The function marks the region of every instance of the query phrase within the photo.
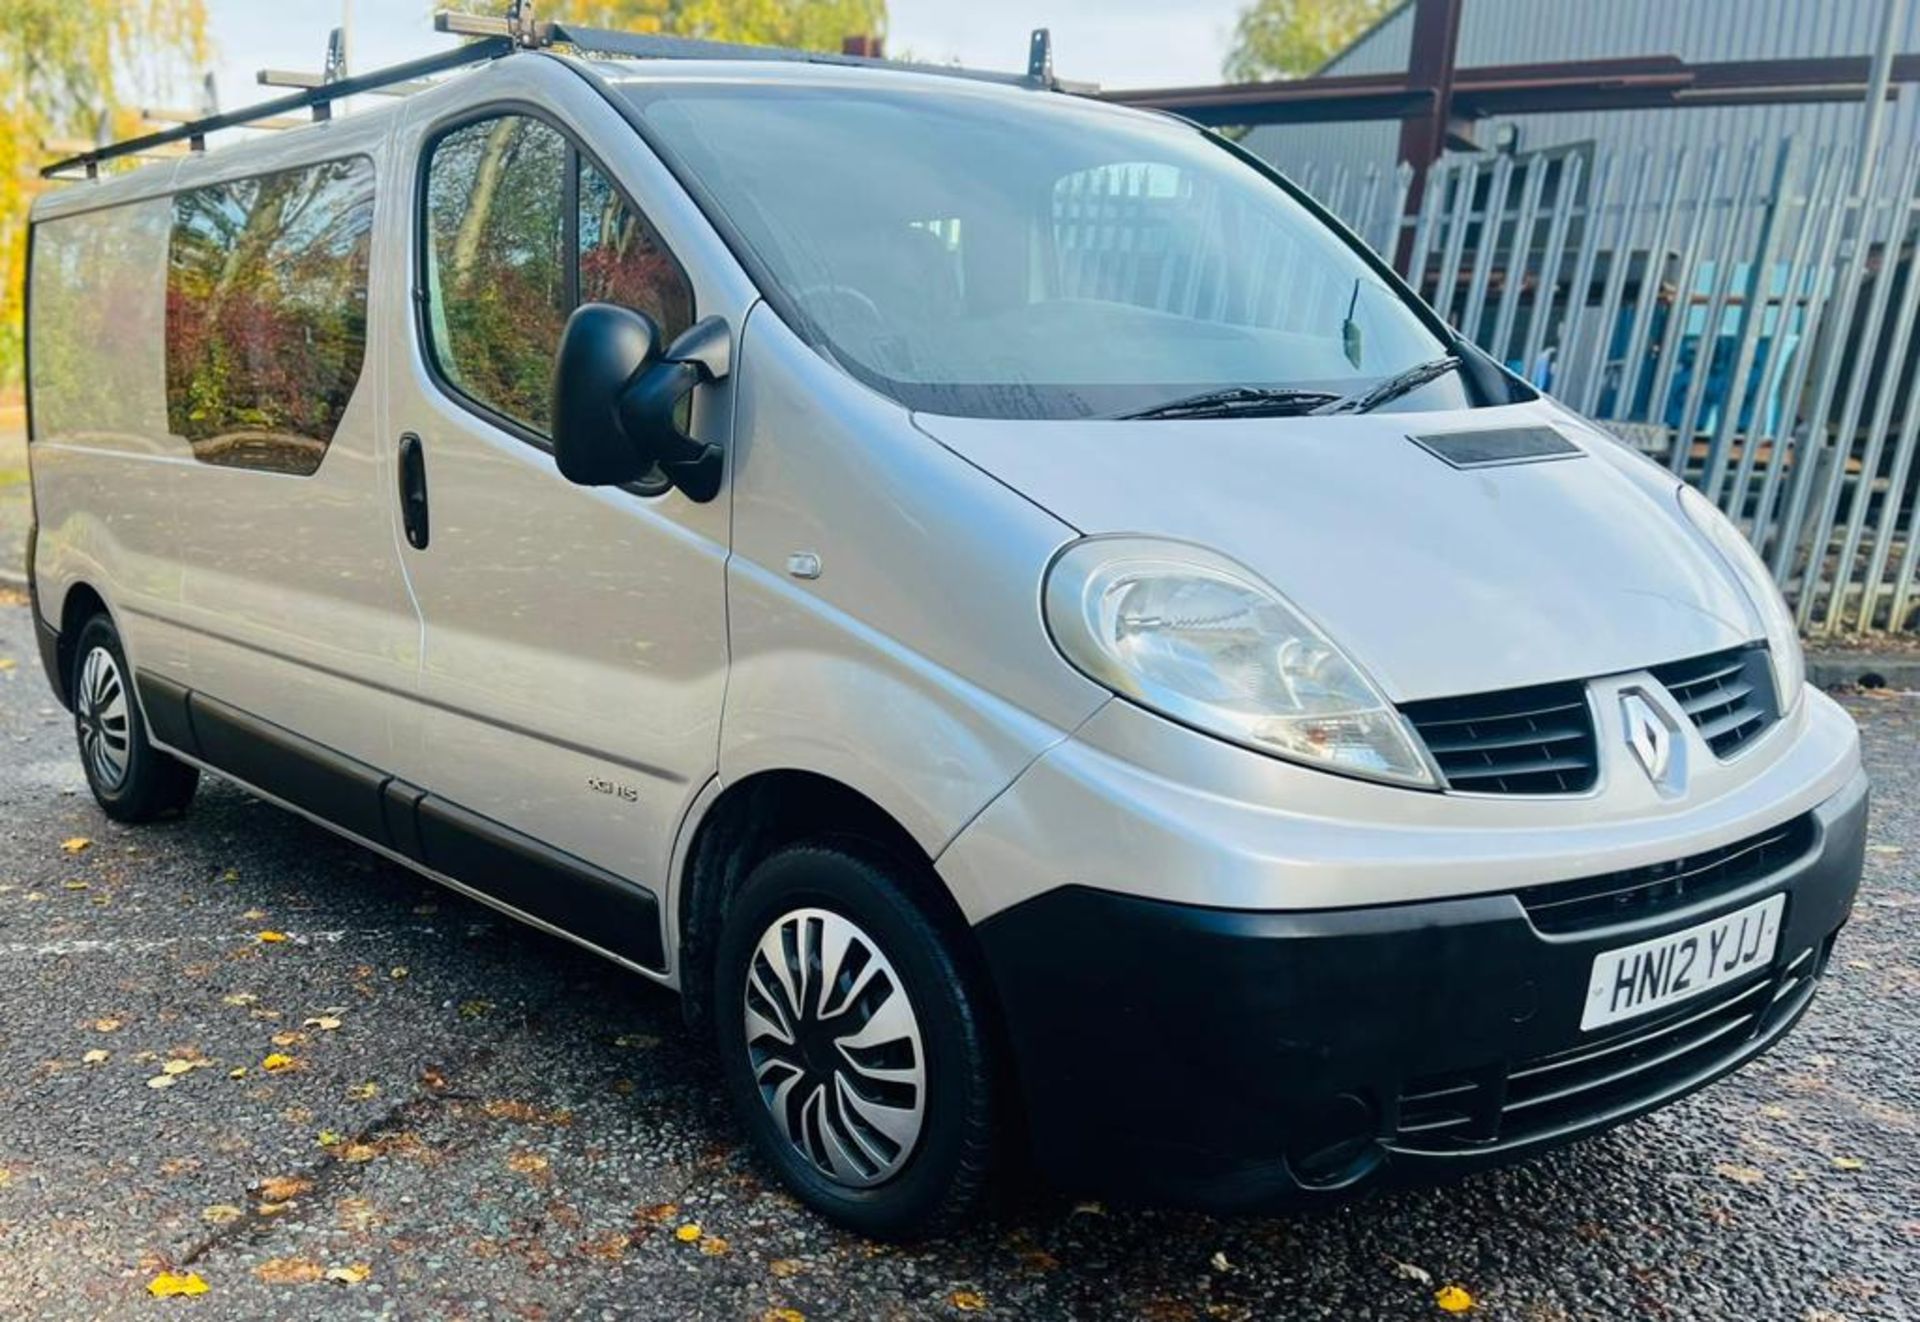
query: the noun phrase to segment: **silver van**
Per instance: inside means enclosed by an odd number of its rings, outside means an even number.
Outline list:
[[[102,810],[125,822],[183,811],[206,770],[682,994],[760,1157],[806,1203],[864,1233],[927,1234],[969,1214],[1002,1168],[1032,1162],[1061,1185],[1222,1208],[1260,1208],[1499,1163],[1604,1129],[1703,1086],[1775,1044],[1807,1008],[1860,877],[1867,791],[1850,718],[1806,684],[1793,623],[1760,561],[1709,502],[1483,356],[1301,191],[1221,136],[1058,89],[1044,71],[1002,78],[735,52],[546,27],[555,48],[494,36],[394,76],[473,66],[366,114],[320,113],[374,76],[291,97],[322,122],[119,174],[90,153],[33,209],[30,284],[31,575],[42,656]]]

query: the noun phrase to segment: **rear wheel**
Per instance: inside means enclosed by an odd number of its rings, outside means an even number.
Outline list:
[[[727,915],[715,964],[715,1018],[725,1080],[732,1102],[762,1159],[810,1206],[851,1229],[876,1237],[899,1238],[943,1231],[974,1211],[984,1195],[993,1145],[993,1087],[981,995],[936,921],[911,898],[906,867],[856,847],[833,843],[787,847],[764,860],[750,875]]]
[[[131,674],[115,629],[107,615],[95,615],[81,628],[75,645],[70,680],[76,736],[83,769],[94,797],[109,816],[124,822],[142,822],[180,811],[190,801],[198,782],[198,770],[151,746],[131,684]]]

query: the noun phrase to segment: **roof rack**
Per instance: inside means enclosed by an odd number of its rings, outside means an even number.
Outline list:
[[[506,38],[527,49],[566,44],[586,53],[638,59],[733,60],[764,62],[788,62],[900,70],[1051,90],[1094,91],[1092,84],[1068,84],[1054,77],[1050,31],[1042,27],[1031,34],[1027,70],[1023,73],[982,70],[853,54],[716,41],[588,27],[534,18],[531,3],[514,3],[504,17],[491,17],[441,11],[435,14],[435,30],[465,36]]]
[[[470,39],[457,48],[357,76],[344,76],[344,55],[330,45],[328,73],[290,95],[73,154],[42,169],[41,176],[50,178],[80,169],[94,179],[103,161],[152,154],[158,149],[184,141],[190,151],[204,151],[207,134],[227,128],[267,124],[282,127],[288,114],[308,109],[315,121],[329,120],[333,101],[360,94],[392,90],[442,72],[492,60],[519,50],[564,45],[586,52],[623,58],[794,62],[908,71],[1050,90],[1082,93],[1098,90],[1093,84],[1068,83],[1054,77],[1050,31],[1043,28],[1032,32],[1026,73],[1001,72],[852,55],[644,34],[576,26],[535,18],[532,0],[513,0],[502,18],[443,12],[435,14],[436,30]],[[313,76],[276,75],[274,81],[304,82]]]
[[[316,122],[330,119],[333,101],[500,57],[515,49],[515,43],[503,37],[484,37],[456,48],[357,76],[349,76],[245,108],[214,115],[72,155],[42,169],[41,176],[49,178],[81,169],[89,179],[97,177],[99,165],[109,160],[148,154],[169,144],[185,142],[191,151],[203,151],[207,135],[219,130],[267,121],[308,109]]]

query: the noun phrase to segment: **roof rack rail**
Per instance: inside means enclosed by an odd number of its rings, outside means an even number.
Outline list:
[[[287,114],[308,109],[316,122],[330,119],[332,103],[351,96],[396,89],[438,73],[490,61],[518,50],[567,45],[581,51],[625,58],[796,62],[908,71],[1075,93],[1098,91],[1096,85],[1065,82],[1054,77],[1050,31],[1043,28],[1032,32],[1026,73],[999,72],[864,56],[634,33],[535,20],[532,0],[513,0],[502,18],[441,12],[435,14],[436,30],[470,39],[459,47],[357,76],[333,76],[345,68],[337,31],[330,52],[328,74],[288,95],[230,112],[213,114],[123,141],[72,154],[41,169],[41,177],[52,178],[78,169],[94,179],[103,162],[130,157],[151,157],[157,149],[184,142],[192,153],[204,150],[208,134],[224,129],[252,125],[284,127]],[[305,81],[292,75],[273,75],[278,79]]]
[[[145,155],[170,144],[185,142],[192,151],[204,150],[206,135],[219,130],[273,120],[301,110],[310,110],[316,122],[329,119],[333,101],[493,59],[515,50],[515,43],[503,37],[485,37],[458,47],[357,76],[349,76],[245,108],[206,117],[116,143],[103,145],[62,159],[40,170],[42,177],[51,178],[80,169],[90,178],[97,177],[100,164],[110,160]]]
[[[535,20],[530,3],[514,3],[503,18],[439,11],[435,16],[435,30],[459,35],[508,39],[527,49],[567,44],[582,52],[637,59],[729,60],[806,63],[915,72],[1051,90],[1094,91],[1092,84],[1068,84],[1053,76],[1051,31],[1043,28],[1033,31],[1026,72],[1003,72],[851,54],[717,41],[580,26],[555,20]]]

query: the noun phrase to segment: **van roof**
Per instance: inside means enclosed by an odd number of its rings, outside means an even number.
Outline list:
[[[486,67],[522,54],[537,54],[575,66],[614,84],[689,82],[856,88],[883,86],[898,90],[951,93],[962,90],[1013,97],[1068,89],[1052,77],[1050,47],[1044,30],[1034,33],[1034,51],[1028,73],[999,72],[596,30],[565,29],[552,25],[549,38],[577,48],[565,52],[533,47],[505,36],[489,36],[414,61],[303,90],[259,104],[91,150],[44,168],[46,178],[72,178],[80,170],[98,186],[84,190],[62,189],[41,193],[30,210],[35,221],[173,190],[201,173],[197,163],[214,157],[224,165],[307,152],[324,132],[330,150],[351,150],[356,143],[375,141],[405,104],[404,98],[334,121],[331,103],[401,82],[412,82],[477,66]],[[314,123],[206,150],[210,134],[301,111],[312,111]],[[134,158],[161,146],[188,142],[191,153],[109,177],[99,176],[99,166],[109,160]]]

